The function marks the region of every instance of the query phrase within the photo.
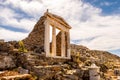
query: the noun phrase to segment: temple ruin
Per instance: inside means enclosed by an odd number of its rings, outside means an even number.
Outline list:
[[[66,58],[70,59],[70,32],[71,26],[67,23],[65,21],[62,17],[58,16],[47,11],[44,14],[36,24],[34,27],[34,28],[27,38],[23,40],[27,48],[31,49],[29,50],[36,48],[36,47],[38,48],[39,46],[39,50],[42,51],[40,52],[46,55],[46,57],[62,58]]]

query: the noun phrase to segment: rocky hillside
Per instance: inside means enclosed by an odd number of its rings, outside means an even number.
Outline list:
[[[47,57],[46,58],[44,54],[37,53],[33,51],[28,51],[27,53],[21,52],[20,53],[17,49],[19,48],[18,42],[14,41],[10,42],[4,42],[0,43],[0,70],[5,71],[3,70],[13,71],[17,72],[19,76],[20,78],[24,78],[20,76],[25,76],[25,78],[28,78],[28,75],[24,75],[25,73],[30,74],[29,77],[30,79],[32,74],[32,78],[37,78],[32,80],[34,80],[38,79],[51,80],[89,80],[89,76],[88,67],[93,63],[100,67],[100,74],[102,79],[105,80],[106,80],[104,74],[107,74],[107,71],[111,70],[110,69],[114,70],[114,69],[119,67],[120,69],[120,66],[116,66],[119,64],[120,58],[120,57],[119,57],[115,55],[105,51],[91,50],[88,48],[84,46],[80,45],[71,44],[71,58],[70,60],[66,59],[62,59]],[[16,78],[16,74],[15,73],[14,79]],[[1,73],[2,78],[0,77],[1,80],[3,77]],[[27,79],[22,79],[25,80]]]
[[[80,45],[71,44],[71,52],[72,56],[77,55],[79,56],[79,62],[82,62],[84,66],[88,66],[92,64],[93,63],[98,64],[96,65],[100,66],[100,70],[103,72],[108,72],[106,71],[110,69],[114,70],[116,68],[120,68],[119,64],[120,66],[120,57],[109,52],[105,51],[95,50],[91,50],[84,46]]]
[[[116,61],[120,61],[120,57],[116,55],[106,51],[95,50],[91,50],[88,48],[84,46],[80,45],[71,44],[71,54],[79,52],[77,53],[79,53],[83,56],[91,56],[95,58],[101,59],[105,61],[113,60]]]

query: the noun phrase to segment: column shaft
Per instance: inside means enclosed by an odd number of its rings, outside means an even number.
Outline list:
[[[71,33],[67,32],[67,57],[70,58],[70,53],[71,55],[70,48],[70,34]]]
[[[50,37],[50,31],[49,27],[50,27],[48,20],[46,20],[44,24],[45,24],[45,38],[44,47],[46,55],[46,56],[50,56],[50,45],[49,41]]]
[[[56,31],[55,27],[52,27],[52,56],[56,56]]]
[[[61,33],[61,51],[62,57],[65,57],[65,32],[63,30]]]

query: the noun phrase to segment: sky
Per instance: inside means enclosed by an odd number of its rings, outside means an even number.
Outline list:
[[[102,50],[111,52],[120,56],[120,4],[120,0],[0,0],[0,39],[5,39],[5,41],[18,40],[16,41],[21,40],[28,36],[28,35],[31,31],[33,28],[35,24],[48,8],[49,10],[49,12],[60,16],[64,18],[72,27],[72,28],[70,31],[71,43],[77,44],[79,45],[83,45],[91,49],[98,50]]]

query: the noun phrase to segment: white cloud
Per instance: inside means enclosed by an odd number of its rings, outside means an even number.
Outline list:
[[[119,43],[120,39],[115,37],[113,38],[112,38],[108,36],[98,36],[100,37],[96,37],[96,38],[92,40],[87,42],[88,41],[83,40],[85,41],[81,41],[81,44],[85,45],[91,48],[92,49],[105,50],[114,50],[119,49],[120,41]]]
[[[21,29],[24,29],[28,31],[32,30],[33,27],[36,21],[35,19],[28,19],[24,18],[19,20],[18,21],[16,17],[20,17],[21,15],[16,13],[12,10],[8,8],[0,8],[1,13],[0,14],[1,16],[0,17],[1,23],[0,21],[1,25],[8,26]]]
[[[5,41],[15,40],[19,41],[17,40],[21,40],[28,36],[28,33],[15,32],[13,31],[8,30],[1,28],[0,29],[0,39],[5,39]]]
[[[112,50],[119,49],[120,47],[120,37],[119,39],[120,31],[120,26],[119,28],[120,22],[120,15],[111,15],[105,16],[101,15],[102,11],[102,9],[94,7],[92,5],[81,2],[83,1],[77,0],[40,0],[42,1],[36,0],[29,1],[27,0],[14,0],[16,1],[10,0],[8,0],[3,3],[2,4],[6,6],[10,5],[14,8],[12,11],[8,6],[7,9],[1,9],[0,11],[3,13],[0,13],[0,15],[5,19],[1,19],[5,22],[3,23],[14,27],[19,28],[25,29],[31,31],[32,28],[38,18],[44,13],[46,9],[49,9],[49,11],[55,14],[59,15],[65,19],[72,27],[71,32],[71,40],[80,40],[79,44],[83,44],[83,45],[87,46],[92,49],[108,50]],[[35,18],[30,20],[25,18],[24,18],[19,21],[14,17],[19,15],[22,15],[14,12],[14,10],[15,9],[19,9],[29,15],[34,17]],[[8,37],[4,37],[4,34],[2,38],[6,39]],[[11,36],[11,41],[14,37]],[[0,32],[1,34],[1,30]],[[5,13],[7,14],[4,14]]]
[[[32,1],[26,0],[14,0],[16,1],[11,0],[7,0],[2,4],[5,5],[11,5],[13,8],[22,10],[23,11],[28,14],[33,16],[37,16],[38,18],[38,14],[40,17],[40,13],[43,12],[43,7],[44,9],[42,2],[39,1],[41,0],[30,0]]]

